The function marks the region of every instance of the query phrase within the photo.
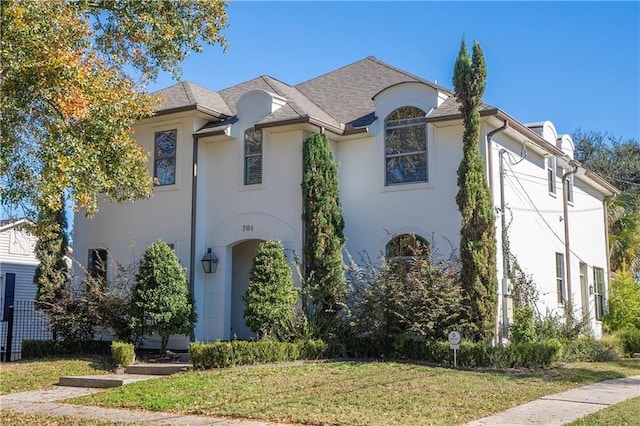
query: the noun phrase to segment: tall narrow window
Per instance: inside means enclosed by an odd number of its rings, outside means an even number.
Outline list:
[[[565,178],[566,189],[567,191],[567,200],[569,203],[573,203],[574,199],[573,182],[573,175],[570,175]]]
[[[156,186],[171,185],[175,184],[176,180],[176,150],[177,130],[170,130],[155,133],[154,154],[154,174]]]
[[[254,128],[250,128],[245,132],[244,167],[244,184],[247,185],[262,184],[262,152],[263,138],[262,131]]]
[[[565,280],[564,275],[565,277],[564,264],[564,254],[560,253],[555,253],[556,267],[556,272],[557,294],[557,304],[563,304],[565,300]]]
[[[105,284],[107,279],[107,267],[108,255],[106,249],[90,249],[88,259],[88,266],[87,271],[90,276],[94,278],[101,279]]]
[[[601,321],[605,313],[605,290],[604,273],[604,269],[596,267],[594,267],[593,270],[594,295],[595,297],[595,312],[596,320]]]
[[[391,185],[428,181],[427,158],[427,132],[424,111],[414,107],[402,107],[394,111],[385,118],[385,185]]]
[[[3,312],[2,321],[9,321],[9,307],[14,304],[15,288],[15,273],[5,273],[5,283]]]
[[[556,157],[545,157],[545,163],[547,172],[548,190],[549,194],[554,195],[557,193],[556,184]]]

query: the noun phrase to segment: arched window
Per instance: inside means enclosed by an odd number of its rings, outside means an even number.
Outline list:
[[[247,185],[262,184],[262,131],[254,128],[252,128],[245,131],[244,156],[244,184]]]
[[[414,258],[423,258],[428,256],[430,249],[429,243],[423,238],[414,234],[402,234],[392,238],[386,246],[386,254],[388,259],[395,258],[405,259]]]
[[[392,185],[405,183],[424,182],[428,181],[427,160],[427,135],[425,118],[426,114],[421,109],[414,107],[400,107],[387,116],[385,120],[385,185]]]

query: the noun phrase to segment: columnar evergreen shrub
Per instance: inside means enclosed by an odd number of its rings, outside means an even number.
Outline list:
[[[453,83],[464,123],[463,146],[463,157],[458,169],[458,185],[459,189],[456,199],[462,218],[460,236],[460,254],[462,263],[461,282],[467,294],[469,323],[471,336],[475,340],[486,339],[493,334],[496,319],[497,301],[496,241],[493,203],[485,175],[485,166],[479,151],[480,119],[479,111],[486,83],[486,69],[482,50],[478,42],[474,43],[472,57],[468,55],[465,42],[463,38],[454,69]]]
[[[344,276],[342,252],[345,242],[343,217],[339,199],[338,169],[324,134],[313,134],[303,143],[303,180],[302,184],[303,214],[305,235],[304,256],[304,276],[305,294],[308,298],[305,308],[314,321],[323,325],[326,331],[336,327],[340,313],[343,308],[346,294],[346,284]]]
[[[140,336],[147,334],[158,334],[161,338],[161,350],[165,350],[170,334],[188,334],[192,332],[196,320],[196,316],[186,277],[185,270],[180,264],[173,250],[165,242],[159,241],[150,245],[145,252],[140,264],[132,294],[131,319],[131,327]]]
[[[259,245],[255,255],[250,273],[250,279],[248,288],[243,298],[246,305],[244,312],[244,316],[247,326],[261,337],[270,336],[284,340],[290,338],[290,326],[294,313],[294,306],[298,296],[298,292],[294,285],[291,267],[288,263],[284,253],[284,249],[280,241],[266,241]]]
[[[35,254],[39,261],[34,274],[34,282],[37,287],[35,302],[36,308],[48,315],[54,335],[57,339],[58,334],[65,334],[59,329],[64,328],[65,318],[69,315],[68,308],[72,301],[69,285],[68,272],[68,267],[65,257],[67,253],[69,242],[66,215],[63,208],[54,212],[44,205],[39,211],[38,220],[33,230],[35,234],[40,236],[37,241],[35,249]],[[66,338],[72,336],[62,336]]]

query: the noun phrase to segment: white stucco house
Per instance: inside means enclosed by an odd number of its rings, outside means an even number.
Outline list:
[[[217,92],[185,81],[157,92],[167,100],[155,116],[137,123],[134,138],[150,152],[148,169],[157,179],[152,198],[127,204],[101,203],[99,212],[92,220],[76,214],[74,230],[74,251],[78,260],[91,270],[93,259],[106,256],[109,265],[130,263],[142,254],[147,245],[159,239],[171,244],[187,270],[197,306],[198,320],[194,338],[202,341],[251,336],[244,323],[242,295],[247,286],[252,257],[259,241],[280,239],[289,253],[302,253],[303,236],[301,184],[303,141],[314,132],[325,132],[339,166],[340,195],[349,252],[383,253],[393,237],[412,232],[444,250],[459,243],[460,216],[455,202],[457,168],[462,156],[462,123],[453,91],[369,57],[294,86],[265,75]],[[495,205],[498,246],[498,278],[503,284],[498,292],[500,329],[509,318],[509,284],[503,279],[502,230],[508,226],[511,249],[524,269],[532,275],[541,293],[541,310],[556,310],[569,300],[589,317],[592,330],[598,335],[609,275],[605,199],[617,195],[617,189],[573,160],[572,138],[558,133],[550,121],[525,125],[498,108],[484,104],[481,113],[481,136],[479,144]],[[209,248],[218,259],[217,271],[206,274],[200,262]],[[563,198],[563,181],[567,186],[568,201]]]

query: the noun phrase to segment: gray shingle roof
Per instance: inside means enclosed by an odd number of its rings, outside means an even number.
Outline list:
[[[168,111],[195,106],[214,113],[220,113],[223,119],[234,116],[237,112],[236,105],[241,96],[251,90],[264,90],[284,97],[288,103],[263,119],[257,124],[267,124],[298,119],[310,118],[337,128],[355,128],[367,126],[375,120],[373,97],[384,89],[397,84],[408,82],[416,82],[425,84],[449,95],[442,105],[429,113],[428,118],[434,120],[449,118],[459,115],[459,104],[451,90],[385,63],[371,56],[294,86],[289,85],[266,75],[244,82],[217,92],[190,82],[182,82],[156,92],[165,99],[166,103],[158,108],[158,112]],[[481,111],[496,110],[491,105],[483,104]],[[210,128],[200,129],[208,132],[221,124],[215,122]],[[225,119],[225,125],[230,124]]]
[[[153,93],[155,95],[164,98],[165,103],[157,108],[158,112],[191,106],[197,106],[226,115],[232,115],[232,111],[219,93],[191,82],[181,82],[174,85]]]
[[[261,89],[282,96],[287,100],[287,104],[263,119],[259,123],[267,123],[294,119],[304,117],[312,117],[333,126],[339,127],[340,123],[328,113],[323,110],[296,88],[289,85],[269,76],[262,76],[257,78],[223,90],[220,93],[235,114],[235,108],[237,102],[244,93],[251,90]]]
[[[295,86],[308,97],[313,100],[323,109],[328,112],[340,122],[353,127],[363,126],[371,123],[375,117],[373,115],[374,106],[373,97],[381,91],[393,85],[405,82],[419,82],[450,94],[450,90],[385,63],[374,57],[370,56],[366,58]]]
[[[460,104],[455,96],[456,95],[451,95],[438,107],[432,110],[427,116],[428,119],[436,121],[439,119],[448,118],[455,116],[460,116],[461,114],[459,110]],[[493,111],[497,110],[497,108],[483,102],[480,108],[480,113],[487,111]]]

